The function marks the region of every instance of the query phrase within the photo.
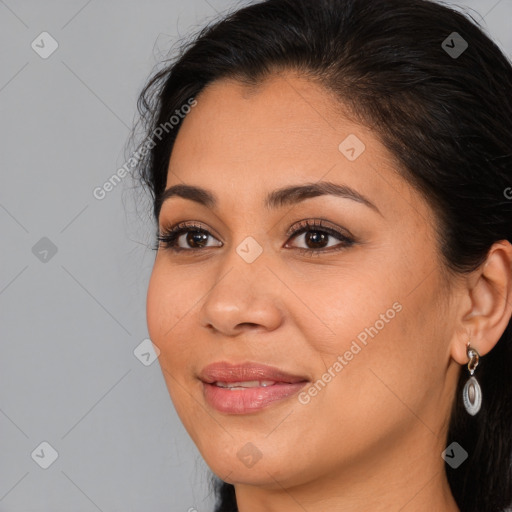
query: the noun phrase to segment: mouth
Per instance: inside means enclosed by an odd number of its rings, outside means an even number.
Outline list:
[[[204,398],[208,405],[220,412],[230,414],[245,414],[258,411],[274,403],[283,401],[298,393],[309,381],[305,376],[289,373],[274,367],[253,363],[235,365],[223,362],[207,365],[200,373],[199,378],[202,382]]]
[[[233,390],[260,387],[266,387],[276,385],[275,381],[268,380],[264,380],[260,381],[254,380],[256,381],[234,382],[222,382],[218,381],[213,383],[216,386]]]

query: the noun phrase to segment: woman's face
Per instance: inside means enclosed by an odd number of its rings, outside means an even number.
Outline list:
[[[333,97],[319,85],[290,74],[275,76],[253,90],[235,81],[218,81],[204,90],[182,125],[170,159],[167,186],[200,187],[203,193],[176,190],[164,200],[159,221],[161,233],[182,222],[189,227],[158,250],[148,292],[147,317],[150,336],[161,352],[159,359],[173,403],[181,420],[211,469],[226,482],[276,487],[298,485],[320,478],[345,476],[345,481],[374,477],[378,467],[400,464],[406,474],[443,463],[440,456],[459,367],[450,357],[450,343],[456,332],[434,235],[432,212],[422,197],[399,176],[390,154],[372,132],[338,115]],[[306,185],[319,190],[307,192]]]

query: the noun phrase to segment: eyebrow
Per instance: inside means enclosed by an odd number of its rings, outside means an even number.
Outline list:
[[[295,204],[310,198],[326,195],[331,195],[353,200],[357,202],[365,205],[382,215],[379,209],[366,197],[347,185],[342,185],[326,181],[289,186],[275,190],[269,193],[265,200],[264,204],[267,209],[274,209]],[[219,203],[217,198],[214,193],[201,187],[183,184],[179,184],[170,187],[163,192],[159,199],[159,212],[163,203],[171,197],[179,197],[193,201],[202,205],[210,209],[215,209]]]

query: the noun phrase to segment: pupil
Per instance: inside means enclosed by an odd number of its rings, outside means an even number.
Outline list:
[[[327,235],[324,233],[317,231],[310,231],[306,233],[306,243],[312,243],[314,248],[318,247],[323,245],[324,242],[326,242]]]
[[[196,242],[201,248],[202,246],[201,242],[207,243],[207,240],[208,234],[197,231],[190,231],[187,236],[187,243],[192,246],[195,246]]]

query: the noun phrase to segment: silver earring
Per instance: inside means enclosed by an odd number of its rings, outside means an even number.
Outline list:
[[[468,341],[466,350],[469,361],[467,366],[471,377],[469,378],[464,387],[463,392],[463,403],[468,413],[473,416],[477,414],[481,407],[482,401],[482,394],[480,385],[473,375],[476,368],[478,366],[480,357],[478,351],[470,346]]]

